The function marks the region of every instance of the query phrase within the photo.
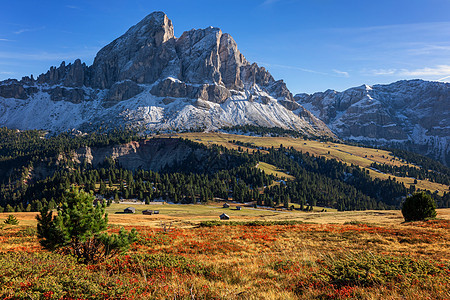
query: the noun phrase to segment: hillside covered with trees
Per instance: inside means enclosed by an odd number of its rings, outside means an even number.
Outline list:
[[[399,208],[403,199],[412,191],[394,179],[390,180],[372,179],[365,170],[357,166],[345,164],[336,160],[316,156],[283,146],[235,150],[216,145],[207,146],[184,139],[158,138],[146,138],[126,130],[103,133],[82,134],[66,133],[50,137],[39,131],[18,131],[2,128],[0,134],[0,211],[38,211],[44,206],[57,207],[64,192],[73,185],[82,187],[86,191],[93,191],[97,196],[110,202],[122,199],[137,199],[148,202],[158,199],[176,203],[203,203],[220,199],[230,199],[241,202],[252,202],[256,205],[273,207],[278,206],[290,207],[292,203],[297,203],[305,210],[313,206],[331,207],[340,210],[354,210]],[[128,168],[112,157],[106,157],[101,163],[95,164],[75,159],[76,151],[82,147],[103,148],[133,142],[144,142],[164,152],[168,144],[188,152],[181,160],[167,161],[162,169],[140,168]],[[259,162],[265,162],[283,170],[295,178],[290,180],[265,173],[256,167]],[[432,194],[439,207],[449,207],[449,193],[442,195]],[[448,174],[436,175],[436,180],[447,182]]]

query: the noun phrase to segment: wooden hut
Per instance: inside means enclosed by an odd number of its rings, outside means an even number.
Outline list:
[[[222,220],[228,220],[231,218],[226,214],[224,213],[222,214],[218,217]]]
[[[135,213],[135,208],[133,207],[129,207],[124,209],[124,213]]]
[[[223,206],[223,208],[228,208],[231,206],[227,203],[224,203]]]
[[[153,210],[147,210],[149,209],[145,210],[142,212],[144,215],[152,215],[153,214]]]

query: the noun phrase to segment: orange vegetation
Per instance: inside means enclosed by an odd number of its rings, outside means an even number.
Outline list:
[[[450,221],[441,219],[424,222],[404,223],[393,221],[389,224],[365,223],[356,220],[342,224],[293,223],[286,225],[259,225],[229,222],[222,226],[209,226],[173,227],[165,231],[163,226],[127,225],[126,229],[136,228],[140,237],[127,255],[95,265],[79,266],[55,254],[45,256],[46,251],[40,248],[32,227],[27,226],[5,226],[0,231],[0,266],[5,270],[14,260],[21,261],[19,269],[24,270],[19,280],[12,280],[0,288],[0,296],[18,298],[28,295],[33,298],[49,299],[64,298],[115,298],[119,296],[128,299],[281,299],[446,299],[450,298]],[[73,279],[61,275],[61,279],[54,277],[62,268],[74,275]],[[83,277],[91,283],[89,289],[79,287]],[[108,231],[117,232],[121,227],[113,224]],[[25,222],[29,218],[18,214],[18,220]],[[39,283],[46,280],[57,283],[44,285]],[[2,276],[12,276],[7,271],[0,271]],[[32,258],[22,252],[37,253]],[[11,256],[5,262],[8,253],[19,253]]]

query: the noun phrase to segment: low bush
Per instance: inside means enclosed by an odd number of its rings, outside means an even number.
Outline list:
[[[217,276],[213,268],[205,266],[201,263],[194,260],[177,255],[161,254],[126,255],[107,260],[101,263],[93,265],[78,264],[76,257],[49,252],[37,253],[15,252],[0,253],[0,299],[161,299],[165,299],[167,290],[158,290],[163,286],[167,287],[166,282],[168,278],[188,276],[199,276],[204,278],[213,279]],[[191,285],[188,281],[182,287],[189,292]],[[209,297],[205,291],[204,296],[198,295],[202,299],[209,299],[218,297]],[[172,293],[181,293],[181,291],[172,291]],[[189,294],[186,294],[184,298],[188,298]]]
[[[4,224],[13,225],[18,225],[19,223],[19,222],[15,216],[13,215],[8,215],[7,219],[4,222]]]
[[[420,192],[413,195],[409,197],[407,197],[402,206],[402,213],[404,218],[406,222],[411,221],[418,221],[435,218],[436,216],[436,204],[434,200],[429,195],[424,192]]]
[[[31,237],[36,236],[37,231],[36,228],[32,227],[24,227],[26,228],[22,229],[16,233],[16,236],[21,237]]]
[[[294,225],[303,224],[305,223],[301,221],[297,221],[288,220],[284,221],[203,221],[198,225],[201,227],[227,226],[263,226],[284,225]]]
[[[361,253],[357,254],[342,255],[335,257],[329,256],[322,260],[316,261],[321,268],[316,278],[321,281],[326,282],[337,287],[352,286],[363,286],[365,287],[377,285],[383,285],[392,282],[397,282],[406,279],[408,282],[412,280],[429,280],[433,278],[437,275],[443,275],[450,274],[450,264],[437,264],[424,260],[414,259],[406,257],[394,257],[378,255],[374,255],[370,253]]]

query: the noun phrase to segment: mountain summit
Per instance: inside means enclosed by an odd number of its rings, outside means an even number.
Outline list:
[[[184,32],[179,38],[175,37],[171,20],[163,12],[154,12],[98,52],[91,67],[78,60],[68,66],[64,62],[58,67],[54,67],[37,78],[25,77],[20,81],[12,79],[0,82],[0,125],[21,129],[42,129],[58,132],[74,129],[91,130],[101,126],[118,126],[127,125],[150,130],[168,130],[198,128],[215,129],[225,126],[249,124],[272,127],[280,127],[297,130],[309,135],[333,135],[326,125],[296,102],[282,80],[276,81],[268,71],[254,63],[250,64],[239,51],[233,38],[219,29],[212,27]]]

